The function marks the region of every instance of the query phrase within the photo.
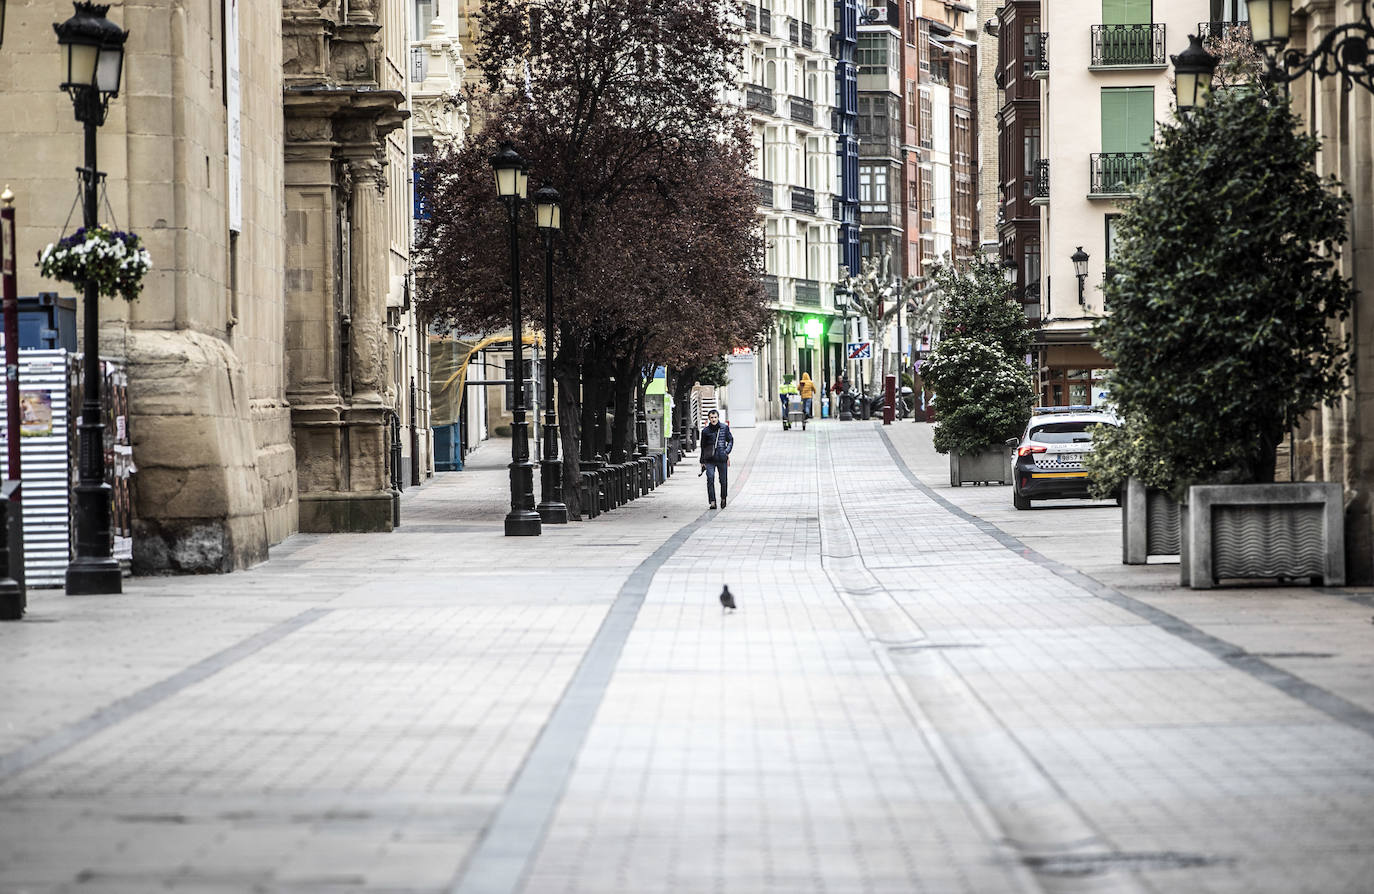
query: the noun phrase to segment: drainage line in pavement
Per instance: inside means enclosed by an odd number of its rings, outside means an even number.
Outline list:
[[[19,774],[144,710],[153,706],[227,668],[328,614],[332,609],[314,608],[293,616],[200,661],[169,677],[99,709],[85,718],[0,757],[0,781]]]
[[[972,514],[949,501],[923,482],[911,471],[885,431],[878,426],[879,434],[896,464],[911,485],[958,517],[972,524],[1004,546],[1088,592],[1131,613],[1205,651],[1225,663],[1327,715],[1339,722],[1374,738],[1374,713],[1340,696],[1273,665],[1224,640],[1207,633],[1178,617],[1123,593],[1091,576],[1045,556],[990,522]]]
[[[521,890],[571,776],[578,755],[601,704],[624,647],[656,572],[695,532],[714,517],[709,509],[681,528],[636,567],[623,584],[580,663],[517,774],[492,821],[460,870],[450,889],[451,894],[513,894]],[[760,430],[733,489],[736,494],[743,488],[766,431]]]

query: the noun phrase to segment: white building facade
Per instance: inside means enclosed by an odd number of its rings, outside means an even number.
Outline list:
[[[1041,3],[1039,12],[1041,53],[1035,74],[1040,83],[1039,163],[1031,190],[1040,215],[1038,252],[1033,259],[1014,245],[1006,254],[1019,262],[1022,283],[1038,279],[1041,326],[1036,341],[1041,402],[1046,405],[1077,405],[1100,401],[1106,364],[1092,343],[1091,324],[1105,312],[1101,286],[1112,259],[1114,223],[1143,174],[1144,161],[1159,122],[1173,118],[1170,56],[1187,49],[1189,35],[1212,29],[1213,6],[1221,5],[1221,15],[1232,20],[1245,15],[1244,3],[1214,4],[1203,0],[1104,0],[1085,16],[1082,4]],[[1074,256],[1087,255],[1086,275],[1076,276]],[[1030,146],[1028,134],[1018,149]],[[1017,50],[1031,45],[1020,39]]]
[[[776,316],[760,355],[754,357],[757,420],[779,418],[778,390],[784,376],[809,373],[820,387],[835,374],[842,350],[843,330],[834,308],[834,289],[841,272],[840,222],[836,209],[841,172],[832,120],[836,99],[835,60],[830,51],[835,12],[832,0],[769,0],[744,7],[744,80],[739,95],[751,118],[754,153],[753,171],[766,243],[765,287]],[[732,370],[744,372],[737,355]]]

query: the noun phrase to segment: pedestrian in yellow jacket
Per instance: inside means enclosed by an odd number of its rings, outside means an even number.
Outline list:
[[[817,389],[809,374],[803,371],[798,388],[803,404],[804,417],[808,419],[812,418],[812,401]]]

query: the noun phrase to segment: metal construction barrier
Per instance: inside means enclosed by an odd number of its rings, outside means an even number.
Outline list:
[[[23,580],[27,587],[63,587],[70,558],[69,535],[69,497],[73,465],[69,460],[69,433],[75,433],[69,424],[68,355],[64,350],[20,350],[20,374],[23,542],[24,546]],[[107,421],[106,461],[112,454],[125,473],[124,484],[132,470],[132,457],[114,449],[120,445],[119,433]],[[7,474],[7,451],[0,448],[0,474]],[[5,391],[0,388],[0,419],[6,410]],[[5,442],[8,434],[0,425],[0,444]],[[118,515],[119,499],[113,507]]]

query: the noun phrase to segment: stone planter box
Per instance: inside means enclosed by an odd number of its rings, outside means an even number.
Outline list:
[[[1122,496],[1122,513],[1123,565],[1146,564],[1151,556],[1177,557],[1180,553],[1180,506],[1167,492],[1147,487],[1135,479],[1129,479]]]
[[[953,453],[949,453],[950,469],[950,486],[959,487],[964,483],[1010,484],[1012,480],[1012,450],[999,447],[978,454],[964,456]]]
[[[1180,582],[1195,589],[1208,589],[1225,579],[1268,578],[1342,586],[1345,582],[1343,486],[1337,483],[1297,482],[1289,483],[1238,485],[1201,485],[1190,488],[1188,505],[1181,516]]]

